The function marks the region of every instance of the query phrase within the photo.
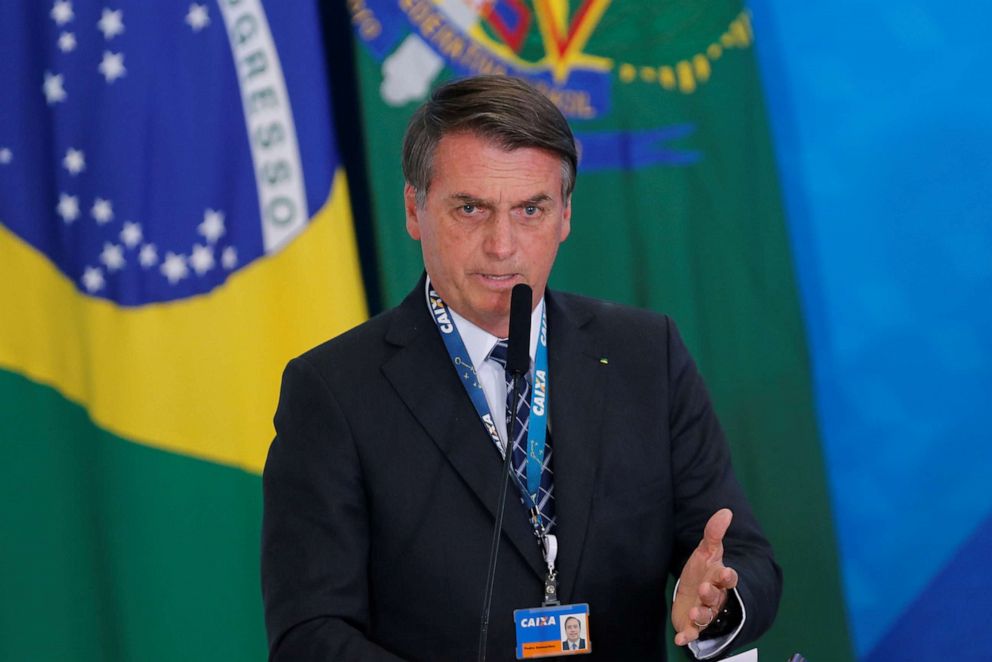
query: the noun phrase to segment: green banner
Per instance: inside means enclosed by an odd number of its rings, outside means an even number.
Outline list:
[[[399,153],[406,120],[433,86],[455,77],[483,72],[525,76],[555,101],[572,123],[582,154],[573,202],[572,233],[560,251],[550,286],[666,312],[677,321],[707,380],[733,449],[736,469],[773,544],[785,574],[785,592],[776,625],[758,644],[763,659],[783,659],[796,650],[821,661],[853,659],[844,612],[833,524],[812,397],[810,370],[786,227],[754,52],[750,19],[739,3],[728,1],[684,3],[541,0],[500,0],[478,3],[420,0],[353,0],[349,3],[356,35],[361,96],[384,304],[395,305],[409,290],[422,268],[420,246],[405,234]]]

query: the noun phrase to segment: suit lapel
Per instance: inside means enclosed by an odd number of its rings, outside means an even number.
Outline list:
[[[494,524],[496,503],[501,485],[501,460],[455,372],[442,340],[428,311],[424,293],[424,279],[397,309],[397,317],[387,333],[386,341],[402,348],[382,366],[382,370],[408,408],[462,479],[489,513]],[[518,490],[512,484],[508,487],[506,510],[502,527],[503,533],[532,568],[539,578],[544,576],[543,564],[538,545],[520,505]]]
[[[593,493],[597,475],[597,464],[602,436],[602,416],[607,368],[598,361],[602,355],[586,327],[592,319],[592,314],[580,312],[569,306],[567,300],[548,292],[546,298],[548,309],[549,359],[550,366],[549,395],[557,519],[558,523],[560,595],[565,602],[571,601],[587,533]]]

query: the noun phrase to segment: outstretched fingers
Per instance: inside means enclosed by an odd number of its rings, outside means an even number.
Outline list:
[[[678,604],[673,605],[673,622],[681,621],[675,640],[676,645],[683,646],[699,638],[701,632],[713,622],[725,603],[729,591],[738,585],[738,572],[723,565],[723,540],[733,518],[732,511],[725,508],[714,513],[707,522],[699,545],[687,564],[680,579],[680,591],[687,589],[686,594],[676,597],[676,603],[682,603],[682,610],[686,608],[685,601],[691,605],[687,611],[680,611],[685,616],[677,617]],[[691,585],[697,584],[694,597]]]

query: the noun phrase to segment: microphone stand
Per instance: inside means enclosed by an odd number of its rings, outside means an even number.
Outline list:
[[[499,547],[499,541],[511,468],[512,441],[515,437],[514,425],[516,417],[512,409],[507,409],[507,439],[503,461],[503,479],[501,485],[490,552],[480,632],[478,655],[478,662],[485,662],[487,651],[487,642],[491,605]],[[515,407],[520,395],[520,386],[521,374],[514,372],[512,378],[512,389],[513,397],[511,401]]]
[[[478,658],[478,662],[485,662],[487,651],[487,640],[500,537],[510,475],[512,469],[511,458],[514,440],[517,433],[515,429],[517,403],[520,396],[521,380],[530,370],[530,358],[529,353],[531,313],[532,309],[532,288],[524,283],[517,283],[511,292],[508,331],[506,370],[510,373],[512,382],[511,388],[512,398],[506,412],[507,422],[506,426],[507,434],[503,457],[503,477],[497,507],[486,580],[483,610],[481,619]]]

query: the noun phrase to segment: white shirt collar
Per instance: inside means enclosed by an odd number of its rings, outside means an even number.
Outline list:
[[[449,307],[452,317],[464,343],[474,367],[478,370],[486,360],[499,338],[474,324],[457,313],[454,309]],[[529,353],[532,361],[534,360],[540,329],[541,320],[544,308],[544,298],[543,296],[532,312],[530,342]]]
[[[464,344],[475,369],[479,370],[487,359],[499,338],[476,325],[462,316],[448,305],[448,309]],[[540,326],[545,304],[545,299],[543,295],[536,307],[532,310],[530,337],[529,354],[533,365],[540,332]],[[431,282],[428,274],[425,284],[425,303],[433,315],[428,294],[431,289]]]

